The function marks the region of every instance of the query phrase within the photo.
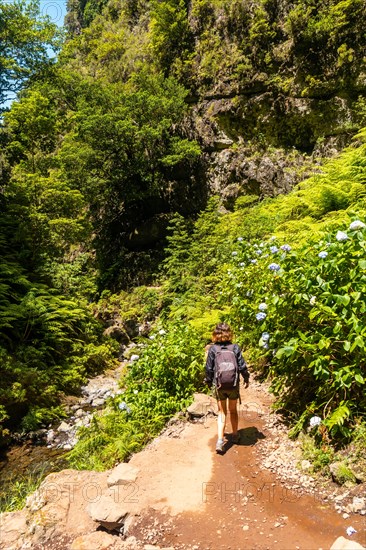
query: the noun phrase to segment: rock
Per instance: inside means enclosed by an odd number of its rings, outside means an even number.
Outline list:
[[[356,513],[366,509],[366,498],[362,497],[354,497],[352,503],[347,506],[347,512],[354,513]]]
[[[86,511],[86,504],[99,498],[107,488],[106,481],[106,474],[92,471],[78,471],[70,469],[48,475],[36,492],[27,499],[27,507],[30,513],[32,512],[31,521],[34,527],[33,541],[35,535],[40,542],[56,535],[67,533],[74,538],[94,530],[96,526]]]
[[[354,541],[352,541],[341,536],[342,537],[338,537],[331,547],[330,550],[364,550],[365,547]]]
[[[64,420],[58,427],[58,431],[61,432],[66,432],[70,430],[71,428],[71,426],[67,423]]]
[[[127,334],[131,340],[135,339],[139,334],[139,326],[136,320],[134,319],[128,319],[123,322],[123,326]]]
[[[130,339],[128,335],[124,329],[117,325],[114,325],[104,330],[103,335],[106,336],[110,337],[114,339],[121,344],[127,345],[129,343]]]
[[[46,439],[47,443],[52,443],[54,439],[56,434],[55,434],[54,430],[51,429],[47,434]]]
[[[202,417],[208,414],[216,414],[216,405],[210,397],[204,394],[195,393],[193,402],[187,409],[188,414],[192,417]]]
[[[26,516],[23,511],[16,511],[12,512],[0,514],[0,522],[1,530],[0,547],[1,549],[8,550],[12,544],[20,540],[27,531],[28,529],[27,525]]]
[[[311,462],[308,460],[302,460],[300,464],[302,470],[305,471],[309,470],[311,467]]]
[[[94,501],[89,503],[87,507],[87,511],[93,521],[100,523],[101,526],[111,531],[121,528],[124,524],[125,520],[128,516],[129,510],[123,500],[120,502],[117,493],[104,493],[101,497]]]
[[[112,535],[102,531],[98,531],[85,535],[80,536],[75,539],[70,546],[70,550],[106,550],[113,547],[115,542],[115,537]]]
[[[93,399],[92,403],[91,403],[93,407],[99,407],[103,405],[104,405],[105,401],[103,398],[97,398]]]
[[[366,461],[364,460],[363,460],[359,462],[361,463],[355,464],[350,464],[349,467],[352,473],[355,477],[357,481],[361,483],[365,483],[366,481]]]
[[[137,468],[135,468],[127,463],[121,463],[113,469],[111,473],[107,479],[107,483],[108,487],[122,485],[126,485],[135,482],[137,478],[139,471]]]

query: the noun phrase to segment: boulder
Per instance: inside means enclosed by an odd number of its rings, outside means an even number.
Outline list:
[[[126,345],[129,343],[130,339],[128,335],[124,329],[117,325],[114,325],[109,327],[104,330],[103,335],[106,336],[110,337],[114,339],[121,344]]]
[[[352,541],[341,536],[342,537],[338,537],[331,547],[330,550],[365,550],[365,547],[355,541]]]
[[[194,400],[192,404],[186,409],[190,417],[203,417],[209,414],[216,414],[216,408],[217,410],[216,404],[213,399],[204,394],[196,393],[194,395]]]
[[[139,471],[138,469],[134,467],[127,463],[121,463],[113,469],[107,479],[107,483],[108,487],[116,486],[121,485],[127,485],[135,482],[137,478]]]
[[[102,494],[102,496],[93,502],[90,502],[87,507],[87,511],[93,521],[98,522],[103,527],[111,531],[122,528],[129,512],[129,509],[123,499],[120,499],[116,491]]]

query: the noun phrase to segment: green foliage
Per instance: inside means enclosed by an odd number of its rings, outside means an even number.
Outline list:
[[[151,36],[150,41],[153,57],[165,74],[175,74],[174,67],[179,67],[178,60],[182,63],[187,59],[192,51],[193,41],[193,36],[188,21],[188,15],[185,0],[154,0],[151,2],[150,25],[150,32]]]
[[[193,392],[202,385],[203,373],[203,343],[195,331],[185,324],[172,324],[166,332],[161,328],[143,352],[139,360],[132,363],[126,378],[124,378],[125,392],[120,396],[109,403],[109,407],[102,416],[95,415],[90,428],[80,430],[78,443],[68,456],[72,467],[100,470],[111,467],[117,462],[125,460],[134,452],[140,449],[153,437],[157,435],[169,418],[188,404]]]
[[[49,59],[47,49],[52,48],[55,52],[59,47],[56,31],[56,26],[50,22],[49,18],[40,16],[39,9],[39,2],[35,1],[17,0],[13,2],[1,2],[0,7],[0,41],[2,45],[0,56],[0,106],[10,95],[12,96],[22,88],[28,78],[38,75],[54,62]]]
[[[95,305],[93,314],[104,320],[117,317],[124,321],[128,321],[133,320],[140,323],[154,320],[159,314],[163,305],[163,289],[159,287],[138,286],[130,291],[122,291],[117,294],[113,294],[109,291],[104,291],[99,300]]]
[[[333,460],[335,455],[334,448],[327,446],[319,446],[315,440],[312,436],[307,434],[308,435],[302,435],[300,441],[301,441],[302,455],[303,458],[311,462],[311,472],[313,473],[318,472],[324,475],[329,475],[329,465]]]
[[[326,235],[324,239],[290,253],[280,248],[276,240],[252,247],[241,243],[235,256],[237,267],[230,275],[235,321],[246,328],[245,339],[253,344],[255,339],[263,347],[270,364],[268,371],[273,379],[272,388],[280,397],[279,406],[296,417],[296,411],[308,410],[308,414],[301,417],[303,425],[314,412],[325,417],[324,425],[332,437],[348,437],[351,419],[365,414],[366,404],[364,397],[364,379],[365,334],[361,320],[364,314],[365,304],[361,297],[365,291],[365,264],[363,260],[366,244],[364,230],[350,229],[342,240],[342,234],[334,232]]]
[[[10,480],[6,480],[6,492],[2,490],[0,493],[0,512],[11,512],[22,509],[25,505],[27,496],[37,490],[45,476],[45,468],[41,468],[40,470],[36,470],[30,473],[14,476],[14,479]]]
[[[138,235],[145,235],[143,225],[154,213],[154,204],[160,204],[167,199],[174,174],[173,169],[184,168],[190,172],[201,151],[197,144],[180,137],[175,129],[186,111],[185,99],[186,91],[172,78],[164,79],[160,74],[150,74],[145,71],[131,79],[127,86],[86,83],[79,99],[79,106],[75,119],[75,130],[67,135],[58,156],[61,165],[62,179],[77,186],[90,205],[89,213],[96,228],[95,241],[100,269],[103,273],[103,284],[108,283],[108,270],[112,270],[111,279],[115,278],[118,271],[124,270],[130,249],[140,245],[133,244]],[[160,218],[157,222],[157,240],[164,230],[165,218]],[[129,259],[129,273],[133,264]],[[146,247],[142,236],[142,248]],[[151,230],[147,237],[151,240]]]

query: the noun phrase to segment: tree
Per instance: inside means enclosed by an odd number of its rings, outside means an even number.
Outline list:
[[[58,48],[58,34],[56,25],[52,24],[48,17],[40,17],[39,12],[39,5],[37,0],[16,0],[12,2],[0,3],[0,108],[9,99],[21,90],[26,81],[53,64],[53,60],[48,56],[49,48],[56,52]]]

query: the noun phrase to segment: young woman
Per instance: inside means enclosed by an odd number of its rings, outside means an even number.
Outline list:
[[[224,451],[224,434],[226,422],[227,410],[227,400],[229,409],[232,429],[232,442],[238,443],[238,419],[237,402],[240,398],[239,387],[239,378],[236,386],[228,389],[223,389],[218,386],[215,375],[216,357],[219,350],[228,348],[234,353],[239,371],[243,378],[247,388],[249,384],[249,374],[246,363],[239,347],[237,344],[232,344],[233,336],[230,326],[226,323],[218,323],[212,334],[213,345],[209,348],[206,361],[206,376],[205,380],[209,387],[214,386],[219,409],[218,416],[218,438],[216,446],[216,452],[222,454]]]

